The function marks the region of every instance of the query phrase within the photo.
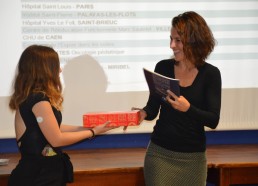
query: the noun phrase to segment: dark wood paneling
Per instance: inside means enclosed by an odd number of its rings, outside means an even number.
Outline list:
[[[67,151],[74,166],[74,174],[75,182],[67,185],[72,186],[80,186],[84,185],[93,186],[114,186],[118,185],[135,186],[144,186],[143,167],[144,158],[146,150],[145,148],[121,148],[117,149],[99,149],[73,150]],[[208,181],[219,186],[228,186],[231,184],[258,184],[258,145],[209,145],[207,148]],[[18,162],[20,155],[18,154],[0,154],[0,158],[9,158],[10,160],[9,164],[5,166],[0,166],[0,185],[3,186],[7,185],[7,180],[12,170]]]

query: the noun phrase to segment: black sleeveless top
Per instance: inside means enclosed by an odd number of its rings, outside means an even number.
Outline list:
[[[21,158],[19,162],[13,171],[12,171],[8,181],[8,186],[65,186],[67,182],[73,182],[73,166],[68,155],[62,152],[61,147],[53,148],[57,155],[51,156],[43,156],[42,151],[46,145],[50,145],[44,136],[40,129],[37,121],[35,116],[32,111],[33,106],[37,103],[42,101],[46,101],[50,102],[48,97],[46,97],[43,93],[31,94],[19,107],[21,116],[25,124],[26,128],[25,132],[20,139],[18,139],[17,143],[21,142],[19,149],[21,154]],[[56,109],[52,107],[54,114],[60,127],[62,118],[61,112]]]
[[[21,104],[19,108],[21,116],[24,122],[26,127],[26,131],[25,132],[22,136],[17,142],[21,142],[19,149],[22,155],[22,156],[31,155],[41,155],[42,151],[47,144],[48,146],[48,143],[46,139],[40,129],[38,123],[34,114],[32,111],[33,106],[37,103],[42,101],[46,101],[50,102],[48,97],[47,97],[42,93],[37,93],[31,95]],[[60,127],[62,119],[62,115],[61,112],[56,109],[57,108],[52,107],[54,114],[59,125]]]

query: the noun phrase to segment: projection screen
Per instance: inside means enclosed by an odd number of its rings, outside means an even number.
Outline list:
[[[0,9],[1,28],[0,32],[1,42],[0,47],[1,51],[0,72],[0,138],[14,137],[14,128],[13,124],[14,114],[8,108],[9,97],[17,63],[22,52],[28,45],[37,44],[51,46],[58,52],[63,70],[61,76],[64,86],[64,98],[63,123],[75,125],[82,125],[82,115],[87,112],[114,111],[127,111],[133,107],[144,107],[148,97],[148,89],[142,71],[143,67],[153,70],[157,62],[171,57],[172,52],[169,46],[169,40],[171,21],[173,17],[185,11],[195,11],[204,17],[213,32],[217,42],[215,49],[207,61],[220,69],[223,83],[221,119],[217,130],[229,130],[258,129],[258,123],[258,72],[258,0],[247,1],[237,0],[183,0],[179,1],[171,0],[46,0],[17,0],[11,1],[3,0]],[[127,133],[134,133],[151,132],[155,121],[144,122],[138,127],[129,127]],[[122,133],[122,127],[111,133]]]

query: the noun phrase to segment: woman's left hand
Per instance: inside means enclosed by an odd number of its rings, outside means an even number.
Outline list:
[[[168,93],[166,97],[167,102],[170,103],[171,106],[175,109],[180,111],[185,112],[189,109],[190,105],[190,104],[187,99],[184,98],[186,97],[180,96],[179,97],[175,95],[172,91],[168,90],[167,89],[167,93]]]

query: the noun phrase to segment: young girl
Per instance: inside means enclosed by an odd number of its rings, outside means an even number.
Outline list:
[[[18,65],[17,74],[14,83],[14,91],[11,97],[9,105],[12,110],[16,111],[15,116],[15,128],[17,143],[21,154],[21,158],[18,164],[11,174],[8,185],[11,186],[44,186],[60,186],[73,181],[73,168],[68,155],[62,152],[60,147],[73,144],[87,138],[90,138],[112,129],[106,126],[108,122],[91,129],[87,129],[80,126],[61,125],[62,120],[62,116],[61,112],[63,99],[62,94],[62,87],[59,75],[61,71],[58,53],[49,47],[36,45],[32,45],[25,49],[20,58]]]

